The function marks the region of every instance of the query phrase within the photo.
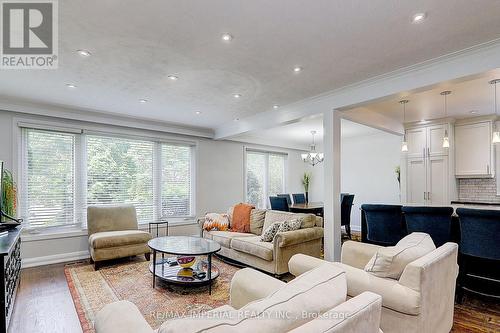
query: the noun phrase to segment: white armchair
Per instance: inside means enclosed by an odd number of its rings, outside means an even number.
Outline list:
[[[454,243],[447,243],[426,255],[408,264],[404,270],[399,280],[377,277],[363,270],[365,266],[380,247],[370,244],[348,241],[342,246],[341,263],[332,263],[346,272],[347,282],[347,292],[349,297],[354,297],[364,292],[369,291],[382,296],[382,313],[380,326],[384,333],[415,333],[428,332],[439,333],[450,332],[453,323],[454,300],[456,280],[458,273],[457,257],[458,251],[458,245]],[[325,261],[299,254],[291,258],[289,265],[290,273],[297,276],[321,264]]]

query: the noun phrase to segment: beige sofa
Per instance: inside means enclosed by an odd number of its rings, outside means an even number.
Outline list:
[[[170,320],[162,324],[157,333],[231,332],[246,333],[265,332],[279,333],[283,332],[306,333],[326,332],[333,333],[379,333],[381,303],[381,296],[367,292],[346,301],[346,281],[345,272],[329,263],[315,268],[286,284],[265,274],[249,268],[242,269],[235,274],[231,283],[231,305],[225,305],[198,316]],[[107,305],[97,313],[94,323],[96,333],[153,333],[152,329],[134,305],[126,300]]]
[[[321,244],[323,236],[323,219],[312,214],[301,214],[278,211],[253,209],[250,220],[250,233],[242,233],[227,231],[202,231],[204,219],[198,219],[202,237],[216,241],[221,245],[221,249],[217,254],[275,275],[280,275],[288,272],[288,261],[294,254],[301,253],[320,258],[321,252]],[[272,223],[299,218],[302,222],[300,230],[278,233],[272,242],[261,242],[260,235]]]
[[[399,279],[381,278],[364,271],[365,266],[380,247],[370,244],[348,241],[342,246],[341,263],[330,263],[345,271],[347,278],[348,296],[354,297],[368,291],[381,295],[383,300],[381,323],[380,327],[386,333],[420,333],[424,332],[441,333],[450,332],[453,324],[454,301],[455,287],[458,270],[457,260],[458,246],[454,243],[447,243],[424,256],[408,264]],[[296,276],[322,265],[326,261],[298,254],[290,260],[290,272]]]
[[[89,206],[87,210],[87,222],[91,260],[94,262],[94,267],[97,271],[100,262],[111,259],[122,258],[144,254],[148,261],[150,257],[150,250],[147,244],[152,237],[148,232],[138,230],[138,226],[135,207],[131,205],[116,205],[112,206]]]

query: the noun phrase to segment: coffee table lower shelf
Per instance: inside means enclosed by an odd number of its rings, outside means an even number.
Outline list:
[[[219,270],[217,266],[213,264],[211,266],[211,279],[208,278],[208,274],[206,274],[205,278],[201,279],[193,277],[193,268],[183,268],[178,265],[174,266],[170,266],[165,260],[165,262],[161,261],[156,263],[155,269],[153,271],[153,263],[149,264],[149,269],[152,274],[154,271],[154,276],[165,282],[179,285],[194,286],[199,286],[209,284],[216,279],[220,275]],[[208,269],[208,265],[204,264],[202,269],[206,273]]]

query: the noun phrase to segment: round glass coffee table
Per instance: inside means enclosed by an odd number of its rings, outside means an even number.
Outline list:
[[[199,237],[181,236],[167,236],[152,239],[148,242],[148,246],[152,249],[153,255],[153,259],[150,265],[150,270],[153,275],[153,288],[155,288],[155,280],[158,278],[168,283],[184,285],[191,285],[191,286],[208,284],[209,288],[209,294],[211,294],[212,281],[216,279],[219,275],[219,269],[214,265],[212,265],[212,255],[217,252],[222,248],[217,242]],[[194,257],[195,262],[192,267],[181,267],[177,260],[178,257],[182,257],[189,262],[190,257]],[[158,252],[162,254],[169,254],[178,256],[157,262],[156,257]],[[207,255],[207,262],[195,257]]]

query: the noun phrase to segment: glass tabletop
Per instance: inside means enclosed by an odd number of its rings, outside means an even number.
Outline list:
[[[181,236],[167,236],[165,237],[160,237],[152,239],[148,243],[149,247],[157,251],[171,254],[182,255],[201,255],[214,253],[220,250],[221,246],[217,242],[199,237]]]

